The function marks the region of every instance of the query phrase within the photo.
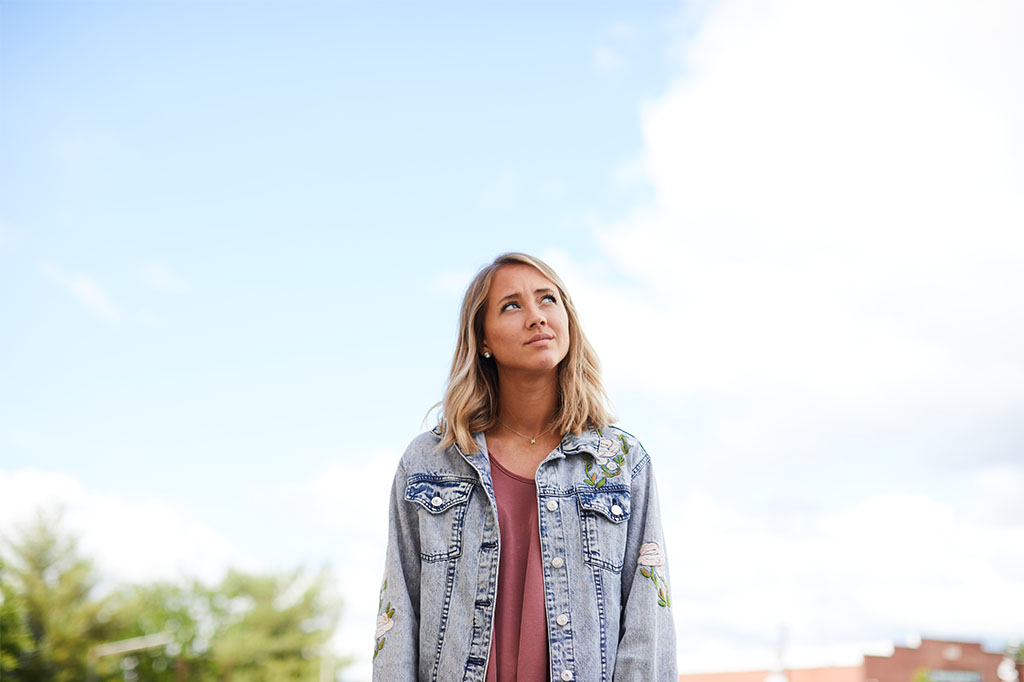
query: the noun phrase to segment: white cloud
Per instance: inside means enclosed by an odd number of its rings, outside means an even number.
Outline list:
[[[750,429],[727,428],[757,440],[765,427],[784,433],[793,419],[815,423],[835,415],[885,420],[908,411],[931,418],[940,411],[959,408],[988,416],[1020,409],[1024,396],[1024,309],[1018,304],[1024,293],[1024,139],[1015,123],[1024,117],[1024,47],[1020,4],[993,2],[936,6],[926,2],[817,3],[810,0],[726,1],[706,7],[703,23],[684,51],[686,72],[643,111],[644,151],[623,173],[634,177],[639,166],[654,190],[653,199],[598,233],[608,261],[629,277],[629,284],[584,269],[577,298],[593,310],[617,313],[593,317],[591,331],[605,360],[610,385],[660,393],[722,395],[760,408]]]
[[[29,469],[0,471],[0,527],[5,535],[29,521],[36,510],[65,509],[63,521],[67,530],[79,537],[81,551],[95,559],[102,574],[114,580],[131,582],[158,579],[175,579],[183,575],[192,575],[211,581],[218,580],[229,565],[250,569],[258,567],[256,560],[239,551],[222,535],[177,503],[148,496],[142,499],[127,495],[100,494],[85,488],[76,479],[63,473]]]
[[[287,493],[288,503],[296,517],[308,519],[322,537],[330,538],[327,553],[334,567],[344,606],[334,644],[340,654],[352,657],[353,665],[347,674],[354,679],[370,678],[371,654],[366,642],[370,641],[378,604],[378,594],[384,567],[387,532],[388,500],[399,457],[386,451],[358,458],[353,465],[336,463]]]
[[[50,280],[60,285],[81,303],[98,315],[110,321],[118,321],[121,317],[121,311],[111,300],[103,288],[93,279],[84,275],[78,275],[66,272],[51,262],[42,262],[39,270]]]
[[[704,475],[700,492],[685,484],[662,502],[667,518],[680,519],[668,531],[683,668],[769,667],[780,625],[787,625],[794,664],[835,664],[880,647],[879,638],[915,631],[996,638],[1019,635],[1020,623],[1003,605],[1024,600],[1024,533],[1020,466],[1003,464],[1020,434],[1007,430],[1024,408],[1024,230],[1024,31],[1024,6],[1011,2],[935,4],[921,1],[821,3],[810,0],[725,0],[701,4],[698,24],[685,26],[681,75],[642,111],[643,151],[618,174],[621,183],[646,178],[653,198],[596,230],[603,254],[586,264],[564,253],[544,254],[566,280],[602,359],[611,394],[638,393],[672,410],[698,406],[697,427],[674,431],[688,457],[658,469],[686,473],[722,470],[722,480]],[[824,476],[820,461],[855,452],[866,476],[886,483],[866,494],[863,482],[815,478],[792,467],[793,480],[772,479],[779,500],[833,497],[802,515],[761,505],[756,513],[737,490],[757,490],[758,480],[744,466],[813,455],[816,475]],[[892,472],[918,472],[926,482],[899,480]],[[890,451],[874,452],[871,443],[891,443]]]
[[[996,638],[1019,632],[1020,616],[1005,605],[1024,602],[1024,522],[996,527],[968,519],[958,508],[921,495],[895,494],[871,498],[834,514],[811,518],[799,527],[785,529],[761,517],[751,516],[709,497],[693,497],[682,510],[683,523],[670,526],[668,534],[682,667],[691,671],[714,668],[731,659],[733,668],[770,666],[773,661],[771,646],[783,626],[788,634],[790,664],[803,666],[848,663],[865,649],[864,633],[925,631],[935,633]]]

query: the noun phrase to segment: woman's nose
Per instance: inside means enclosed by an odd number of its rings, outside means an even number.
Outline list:
[[[546,319],[542,312],[541,312],[539,308],[533,308],[531,311],[531,316],[529,324],[529,327],[533,327],[539,325],[541,326],[546,325]]]

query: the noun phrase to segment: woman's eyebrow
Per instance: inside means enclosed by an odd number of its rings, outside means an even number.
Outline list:
[[[505,301],[518,298],[521,295],[517,292],[506,295],[500,299],[499,298],[498,305],[503,304]],[[541,288],[534,291],[535,295],[557,294],[554,289],[548,288]]]

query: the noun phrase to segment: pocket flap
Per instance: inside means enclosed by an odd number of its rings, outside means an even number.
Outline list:
[[[468,500],[473,485],[473,481],[421,478],[417,477],[409,480],[405,494],[405,499],[417,503],[430,513],[441,513],[456,505],[464,503]]]
[[[619,523],[629,518],[630,510],[630,494],[628,490],[586,489],[581,489],[577,492],[581,509],[598,513],[615,523]]]

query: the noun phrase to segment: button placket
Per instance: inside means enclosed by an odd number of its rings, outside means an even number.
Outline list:
[[[562,521],[562,505],[568,503],[557,477],[552,476],[550,481],[543,481],[551,487],[540,494],[548,493],[541,504],[541,512],[538,519],[540,527],[541,553],[549,568],[543,571],[546,593],[553,598],[545,601],[553,655],[550,662],[555,671],[552,680],[570,681],[575,679],[571,667],[575,659],[573,627],[569,619],[570,603],[569,568],[564,556],[568,546],[565,535],[567,530]],[[573,514],[567,506],[566,513]]]

